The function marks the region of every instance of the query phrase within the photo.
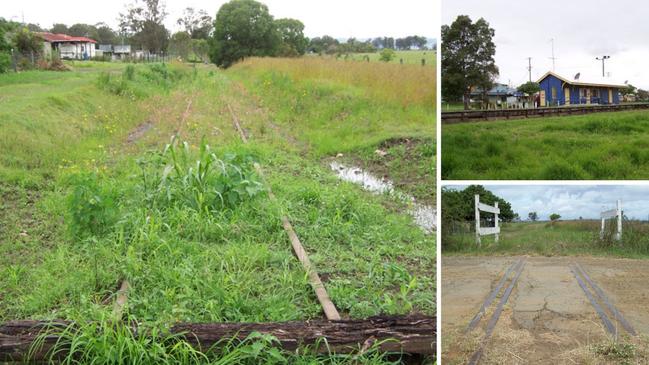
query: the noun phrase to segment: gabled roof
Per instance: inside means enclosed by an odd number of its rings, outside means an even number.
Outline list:
[[[552,71],[548,71],[536,82],[538,83],[542,82],[545,78],[551,75],[563,81],[568,84],[578,86],[588,86],[618,88],[626,88],[628,85],[617,84],[611,83],[604,79],[597,81],[591,82],[587,82],[575,80],[570,80],[564,77],[563,77]]]
[[[77,37],[71,36],[64,34],[56,34],[45,32],[36,33],[47,42],[79,42],[94,43],[98,43],[94,40],[86,37]]]

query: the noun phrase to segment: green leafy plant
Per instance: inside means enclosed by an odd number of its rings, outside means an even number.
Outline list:
[[[175,138],[166,147],[164,153],[168,162],[161,176],[160,189],[169,203],[179,203],[191,207],[197,211],[207,213],[219,211],[228,208],[233,208],[263,191],[263,188],[252,169],[252,159],[248,156],[233,154],[227,154],[220,158],[213,151],[203,138],[198,154],[192,153],[187,142],[183,142],[180,148]]]
[[[68,208],[71,218],[69,226],[73,234],[78,237],[86,237],[92,235],[101,235],[108,231],[116,221],[118,216],[118,209],[116,201],[116,194],[112,189],[105,185],[100,184],[98,176],[92,173],[73,175],[70,179],[70,183],[72,187],[71,191],[68,197]]]

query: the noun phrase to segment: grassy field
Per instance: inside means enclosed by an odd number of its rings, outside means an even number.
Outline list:
[[[422,51],[416,50],[412,50],[410,51],[395,51],[396,57],[390,62],[400,64],[401,64],[403,60],[403,64],[421,65],[421,60],[425,59],[425,65],[434,68],[436,64],[436,50],[430,50]],[[368,57],[370,62],[380,62],[380,51],[369,53],[353,53],[346,56],[342,56],[343,59],[358,61],[367,61]]]
[[[507,179],[520,180],[531,179],[564,180],[595,179],[646,179],[649,175],[649,116],[645,111],[599,113],[581,116],[455,124],[442,126],[442,178],[458,180],[465,179]]]
[[[603,239],[599,238],[600,221],[590,220],[577,220],[575,221],[537,222],[503,223],[502,227],[499,242],[495,244],[493,236],[483,236],[481,248],[476,245],[474,233],[468,231],[468,224],[457,228],[465,233],[449,233],[442,242],[443,254],[528,255],[539,255],[550,256],[573,255],[609,256],[639,258],[649,258],[649,222],[625,221],[622,240],[618,242],[613,239],[613,224],[607,224],[607,230]]]
[[[411,162],[426,167],[412,170],[394,153],[388,161],[372,163],[390,170],[405,189],[423,196],[433,196],[432,160],[434,125],[432,102],[398,96],[385,82],[377,85],[351,63],[315,60],[320,64],[315,76],[297,65],[301,60],[250,60],[225,72],[210,66],[98,64],[73,64],[71,72],[29,72],[0,75],[0,247],[0,322],[15,319],[65,319],[108,323],[117,287],[124,278],[132,285],[125,314],[144,328],[165,328],[178,321],[277,321],[322,318],[321,311],[299,263],[294,258],[281,225],[280,214],[287,214],[321,276],[332,299],[344,318],[363,318],[374,314],[435,313],[435,235],[425,235],[404,212],[408,207],[388,195],[373,195],[350,183],[341,183],[329,169],[326,159],[339,152],[363,162],[377,159],[370,152],[390,140],[412,139],[417,152],[407,155]],[[115,356],[113,348],[123,348],[123,356],[144,354],[149,362],[204,362],[208,361],[186,347],[169,349],[159,343],[131,337],[107,324],[100,337],[90,325],[71,338],[82,345],[77,356]],[[237,359],[227,363],[386,363],[384,355],[371,351],[360,357],[319,357],[306,351],[300,356],[273,350],[267,337],[234,347],[227,346],[216,359]],[[403,71],[410,83],[422,82],[401,65],[373,64],[366,73],[391,75]],[[233,126],[228,105],[235,111],[252,143],[244,145]],[[265,168],[265,183],[251,168],[256,160]],[[266,182],[279,198],[277,204],[269,201],[264,191]]]

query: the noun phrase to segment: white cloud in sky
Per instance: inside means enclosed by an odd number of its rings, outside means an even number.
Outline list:
[[[316,1],[286,0],[262,0],[269,8],[270,13],[277,18],[288,17],[299,19],[305,24],[306,36],[313,37],[327,34],[339,38],[355,37],[364,38],[383,36],[401,37],[411,35],[418,35],[434,38],[439,34],[439,0],[403,0],[397,1],[349,0],[320,0]],[[36,0],[25,0],[21,1],[3,1],[0,11],[0,17],[21,21],[23,14],[26,23],[37,23],[48,29],[54,23],[63,23],[70,25],[77,23],[94,24],[98,22],[105,22],[113,27],[117,27],[117,17],[131,1],[127,0],[109,1],[63,0],[52,1]],[[213,18],[217,11],[226,1],[220,0],[166,0],[166,6],[169,14],[164,24],[173,31],[179,30],[176,21],[187,6],[206,10]]]
[[[631,218],[647,220],[649,216],[649,185],[585,185],[581,186],[571,185],[485,185],[485,188],[512,204],[512,208],[522,219],[526,219],[529,212],[537,212],[540,219],[549,219],[549,214],[558,213],[565,219],[577,219],[581,216],[585,219],[598,219],[600,212],[615,208],[617,198],[621,199],[624,214]],[[461,190],[467,186],[449,185],[445,187]]]

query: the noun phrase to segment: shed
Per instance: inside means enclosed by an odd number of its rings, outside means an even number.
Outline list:
[[[87,59],[95,57],[95,47],[96,41],[86,37],[75,37],[64,34],[57,34],[42,32],[37,34],[44,40],[44,54],[47,56],[51,56],[52,52],[58,52],[61,58],[68,59]]]
[[[551,71],[549,71],[538,80],[541,89],[540,94],[540,107],[551,106],[601,104],[620,104],[620,89],[627,87],[624,85],[612,83],[606,79],[588,82],[582,81],[578,78],[573,80],[563,77]]]
[[[482,98],[486,93],[487,100],[485,100],[488,104],[503,105],[515,105],[521,101],[523,94],[516,89],[504,84],[495,83],[494,86],[485,93],[479,88],[475,88],[471,93],[472,99],[477,98]]]

